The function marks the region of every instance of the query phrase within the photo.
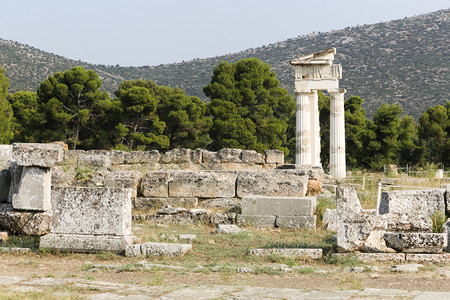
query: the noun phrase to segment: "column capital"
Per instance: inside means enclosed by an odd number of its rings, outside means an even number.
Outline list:
[[[342,94],[346,93],[346,90],[343,88],[339,88],[341,89],[334,89],[328,90],[328,92],[330,95],[337,94]]]

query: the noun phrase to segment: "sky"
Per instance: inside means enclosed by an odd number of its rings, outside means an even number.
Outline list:
[[[237,52],[262,46],[311,33],[342,29],[347,27],[381,22],[413,16],[448,8],[450,4],[448,0],[289,0],[107,0],[80,0],[72,1],[50,0],[0,0],[0,38],[19,42],[36,48],[72,59],[95,64],[131,66],[154,65],[187,61],[197,58],[205,58]]]

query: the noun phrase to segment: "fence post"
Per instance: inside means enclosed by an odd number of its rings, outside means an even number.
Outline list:
[[[382,184],[380,181],[378,184],[377,201],[376,211],[376,215],[379,215],[379,207],[381,199],[381,196]]]
[[[365,176],[363,176],[362,189],[365,190]]]

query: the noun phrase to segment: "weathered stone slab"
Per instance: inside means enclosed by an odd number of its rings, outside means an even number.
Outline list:
[[[337,218],[338,218],[337,214],[336,209],[326,209],[323,214],[323,220],[322,222],[324,229],[332,231],[336,231],[337,229]]]
[[[222,148],[224,149],[220,149],[217,153],[218,158],[221,163],[241,163],[241,156],[242,150],[240,149],[236,149]]]
[[[77,187],[71,188],[57,187],[53,187],[52,192],[52,205],[53,215],[51,232],[61,234],[116,235],[131,235],[131,189],[111,188],[88,188]]]
[[[201,164],[203,159],[203,152],[204,150],[200,148],[193,150],[191,150],[191,154],[190,159],[191,163],[196,164]]]
[[[398,252],[413,253],[440,253],[447,244],[447,235],[443,233],[385,233],[384,238],[387,246],[394,249]]]
[[[163,243],[145,243],[143,244],[139,244],[128,246],[126,249],[125,255],[128,257],[145,256],[143,257],[152,256],[167,256],[171,257],[180,256],[184,255],[192,249],[192,244]]]
[[[217,233],[230,234],[235,234],[239,233],[243,231],[244,230],[240,228],[236,225],[221,224],[217,226]]]
[[[287,173],[280,171],[263,171],[253,172],[249,171],[240,173],[237,179],[237,185],[236,189],[238,197],[253,196],[252,195],[282,197],[304,197],[307,191],[308,177],[307,175],[299,175],[295,173]]]
[[[186,149],[182,148],[184,149],[176,149],[170,150],[166,152],[161,156],[160,163],[166,163],[164,164],[171,163],[190,163],[191,161],[191,149]]]
[[[221,163],[221,159],[220,158],[217,154],[217,152],[207,151],[209,150],[204,150],[202,153],[202,162],[206,164],[210,164]]]
[[[223,209],[227,209],[227,210],[231,209],[240,208],[241,206],[240,200],[237,198],[213,198],[211,199],[207,199],[200,202],[199,205],[202,207],[208,208]]]
[[[133,192],[132,193],[132,198],[136,198],[137,194],[138,187],[143,176],[141,172],[137,171],[118,171],[114,172],[109,172],[106,176],[103,182],[104,187],[123,188],[131,188]]]
[[[150,151],[136,151],[126,152],[124,160],[124,163],[129,164],[147,164],[156,163],[160,161],[161,155],[157,150],[152,150]]]
[[[51,182],[52,186],[69,186],[73,184],[75,180],[76,172],[68,172],[60,171],[52,169],[51,176]]]
[[[267,150],[264,152],[265,158],[265,162],[269,164],[271,163],[280,164],[284,164],[284,152],[279,150],[273,149],[269,150]]]
[[[189,209],[190,208],[196,208],[198,205],[198,198],[164,198],[138,197],[133,201],[134,205],[134,208],[138,210],[146,210],[156,208],[160,208],[168,205],[176,207],[181,207]]]
[[[124,252],[127,246],[132,245],[133,241],[131,236],[127,235],[118,236],[114,235],[96,235],[74,234],[63,234],[51,233],[41,237],[40,240],[39,248],[50,249],[56,249],[60,251],[87,252],[91,252],[108,251],[120,253]]]
[[[332,257],[340,258],[349,257],[353,257],[361,261],[362,262],[368,263],[379,262],[387,262],[404,263],[406,258],[406,254],[404,253],[334,253],[333,252]]]
[[[9,204],[0,204],[0,227],[10,231],[22,234],[31,235],[41,235],[46,234],[50,232],[51,212],[41,212],[21,211],[17,211],[13,209],[12,205],[8,203]]]
[[[119,150],[111,150],[106,154],[110,159],[112,165],[117,165],[126,163],[125,162],[125,157],[127,154],[127,152]]]
[[[316,229],[316,216],[277,216],[276,221],[275,223],[276,227],[282,228],[295,229]]]
[[[337,243],[339,252],[351,252],[359,250],[366,252],[389,252],[393,250],[386,247],[383,235],[387,226],[387,222],[383,217],[365,213],[362,208],[357,196],[355,188],[339,186],[336,192],[336,211],[338,216],[337,223]]]
[[[6,166],[0,163],[0,203],[7,202],[8,198],[9,190],[11,183],[11,175],[9,169],[9,162]]]
[[[197,239],[197,236],[194,234],[181,234],[178,236],[178,240],[182,242],[191,243],[196,239]]]
[[[264,215],[287,216],[312,216],[314,213],[317,206],[316,197],[277,197],[255,196],[247,196],[242,198],[242,215]]]
[[[51,207],[50,196],[51,198],[51,175],[50,168],[32,167],[24,167],[21,175],[21,179],[16,193],[12,195],[12,204],[14,208],[20,210],[43,211],[48,211]]]
[[[242,162],[242,163],[251,164],[261,164],[261,165],[265,163],[265,158],[263,154],[258,153],[254,150],[242,150],[240,158]]]
[[[141,185],[141,192],[144,197],[168,197],[169,193],[169,180],[174,174],[170,172],[163,172],[156,171],[154,172],[148,172],[142,180]]]
[[[450,219],[446,219],[448,220],[443,224],[442,228],[442,232],[447,235],[447,244],[444,248],[444,251],[450,252],[450,246],[448,242],[449,240],[450,242]]]
[[[258,215],[254,215],[250,216],[246,215],[238,215],[237,218],[237,225],[241,227],[250,226],[258,228],[275,227],[276,217],[277,216]]]
[[[12,149],[13,145],[0,145],[0,162],[9,162],[13,160]]]
[[[418,263],[429,263],[438,264],[443,263],[448,264],[450,261],[450,253],[441,253],[433,254],[425,253],[427,254],[422,253],[418,254],[407,253],[406,256],[406,260],[407,262]]]
[[[419,268],[421,268],[424,266],[421,264],[402,264],[400,265],[395,265],[391,266],[391,270],[395,272],[410,272],[410,273],[414,272],[418,272]]]
[[[403,190],[383,192],[381,198],[379,209],[380,214],[385,214],[389,213],[394,214],[402,214],[406,212],[408,215],[428,217],[438,212],[445,216],[445,203],[444,199],[445,189],[430,189],[426,190]]]
[[[230,173],[208,172],[196,172],[183,171],[175,173],[169,183],[169,197],[186,197],[190,198],[194,197],[203,198],[221,198],[234,197],[235,195],[236,174]]]
[[[432,221],[430,217],[426,217],[422,215],[410,215],[406,213],[401,215],[397,214],[387,214],[382,215],[387,221],[387,231],[392,232],[433,232],[433,226]]]
[[[321,248],[316,249],[300,248],[264,248],[262,249],[250,249],[250,254],[256,256],[268,256],[275,255],[283,257],[295,258],[306,259],[314,259],[314,260],[322,258],[322,254],[323,252]]]
[[[29,143],[13,143],[13,158],[19,166],[28,166],[45,167],[50,168],[54,166],[63,159],[63,145],[59,144],[51,144]]]
[[[77,165],[78,169],[88,169],[97,171],[100,170],[107,170],[111,168],[111,162],[109,156],[97,154],[86,154],[82,153],[84,154],[79,154],[78,159]]]

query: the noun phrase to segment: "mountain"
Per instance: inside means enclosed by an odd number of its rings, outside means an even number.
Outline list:
[[[338,48],[334,63],[341,63],[343,68],[343,78],[340,82],[340,86],[347,89],[347,96],[358,95],[365,99],[364,105],[370,117],[381,103],[400,104],[404,112],[417,117],[430,106],[445,103],[449,98],[449,77],[450,61],[449,56],[450,8],[427,14],[381,23],[353,27],[322,33],[314,33],[261,47],[221,56],[179,63],[154,66],[130,67],[94,65],[72,60],[12,41],[0,40],[0,66],[6,69],[7,75],[10,79],[10,92],[22,90],[36,90],[37,86],[50,74],[79,65],[97,72],[103,79],[103,88],[112,94],[121,81],[132,79],[152,80],[160,85],[177,86],[185,90],[188,95],[193,95],[205,99],[202,89],[211,79],[213,69],[223,60],[234,62],[243,58],[256,57],[271,65],[282,85],[293,92],[294,69],[288,64],[292,58],[334,47]]]

